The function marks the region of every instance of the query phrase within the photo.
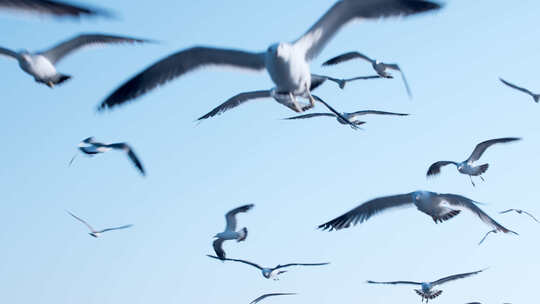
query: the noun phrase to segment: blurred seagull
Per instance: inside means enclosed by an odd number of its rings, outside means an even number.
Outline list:
[[[81,152],[87,155],[92,156],[100,153],[104,153],[113,150],[120,150],[126,153],[129,158],[143,176],[145,175],[145,171],[140,161],[136,155],[131,147],[126,143],[115,143],[109,144],[103,143],[96,141],[94,137],[88,137],[79,143],[78,148]],[[76,154],[69,163],[70,166],[78,154]]]
[[[404,116],[408,116],[409,114],[389,112],[373,110],[365,110],[361,111],[358,111],[350,113],[345,112],[341,113],[343,117],[347,118],[349,122],[350,122],[356,125],[361,125],[365,123],[364,121],[360,121],[360,116],[372,114],[381,115]],[[333,113],[311,113],[307,114],[302,115],[285,118],[285,120],[289,120],[302,119],[317,117],[332,117],[336,118],[339,123],[344,124],[350,124],[339,117],[338,117]]]
[[[222,247],[223,242],[227,240],[237,240],[237,242],[243,241],[247,238],[248,232],[246,227],[242,228],[240,231],[236,231],[237,222],[236,219],[236,215],[242,212],[246,212],[255,206],[252,204],[247,204],[249,205],[244,205],[227,212],[225,216],[226,220],[226,226],[224,232],[219,233],[215,235],[216,241],[215,239],[213,243],[213,247],[216,253],[220,259],[225,260],[226,254]]]
[[[501,211],[500,214],[502,214],[514,211],[515,212],[519,214],[525,214],[532,218],[533,220],[540,223],[532,214],[526,211],[518,209],[507,209],[509,210]]]
[[[510,87],[525,93],[531,96],[536,103],[538,103],[540,98],[540,94],[536,94],[522,87],[520,87],[504,80],[505,79],[499,78],[501,82]]]
[[[327,265],[330,263],[293,263],[282,265],[278,265],[273,268],[263,267],[251,262],[244,260],[238,259],[234,259],[226,258],[222,259],[216,256],[208,255],[206,256],[216,259],[227,261],[233,261],[243,263],[257,268],[261,271],[263,276],[267,279],[271,279],[278,280],[278,276],[288,271],[285,270],[280,270],[287,267],[296,266],[318,266]]]
[[[415,289],[415,292],[422,297],[422,303],[425,298],[426,304],[428,301],[437,297],[441,295],[443,291],[441,290],[432,290],[435,286],[459,279],[465,278],[470,276],[475,275],[485,270],[486,269],[477,271],[449,276],[432,282],[422,282],[404,281],[382,282],[371,281],[367,281],[367,283],[374,284],[392,284],[394,285],[399,284],[416,285],[420,285],[422,289]]]
[[[311,81],[309,62],[315,58],[344,25],[354,20],[371,19],[378,19],[391,16],[405,16],[441,8],[440,4],[426,0],[340,0],[335,3],[306,33],[297,40],[291,43],[284,42],[273,44],[264,52],[253,52],[230,49],[197,46],[177,52],[155,63],[126,82],[118,88],[101,103],[99,109],[111,108],[134,99],[157,87],[198,68],[209,65],[232,66],[252,70],[261,71],[266,70],[276,86],[273,91],[290,103],[294,104],[294,111],[301,112],[306,109],[299,106],[295,97],[307,98],[310,103],[309,107],[314,107],[315,100],[311,94],[309,89]]]
[[[96,238],[97,238],[103,233],[108,231],[119,230],[129,228],[133,226],[134,225],[126,225],[118,227],[109,228],[97,231],[85,221],[72,213],[68,211],[65,211],[68,213],[73,217],[81,222],[87,226],[91,232],[88,234],[90,235]]]
[[[482,142],[477,145],[472,153],[469,158],[464,161],[459,163],[452,161],[439,161],[432,164],[429,168],[427,172],[427,177],[439,174],[441,167],[451,164],[455,165],[460,173],[464,174],[469,176],[471,181],[472,185],[475,186],[475,184],[472,179],[472,176],[479,176],[483,180],[482,174],[487,171],[489,164],[476,165],[474,164],[483,154],[486,150],[488,148],[492,145],[500,143],[506,143],[516,141],[522,139],[515,137],[509,137],[505,138],[492,139]]]
[[[296,295],[296,293],[268,293],[270,294],[265,294],[257,298],[251,302],[249,303],[251,304],[255,304],[257,303],[265,298],[274,296],[289,295]]]
[[[93,9],[86,7],[78,6],[63,2],[47,0],[0,0],[0,9],[16,10],[31,13],[35,13],[59,17],[80,17],[84,15],[91,16],[101,15],[106,16],[111,16],[109,13],[103,10]]]
[[[351,224],[354,225],[365,222],[373,216],[388,209],[399,207],[406,207],[410,205],[415,205],[418,210],[432,217],[435,223],[441,223],[452,218],[457,215],[463,210],[468,210],[475,214],[486,224],[498,231],[506,233],[516,233],[502,226],[490,217],[476,205],[476,202],[463,196],[454,194],[446,194],[424,191],[416,191],[409,193],[377,198],[366,202],[346,213],[318,227],[324,230],[339,230],[345,228],[349,228]]]
[[[0,54],[17,60],[22,70],[33,76],[36,82],[44,84],[52,88],[56,85],[60,84],[71,78],[71,76],[58,73],[55,66],[58,62],[71,53],[81,48],[93,45],[115,44],[124,43],[142,43],[150,41],[135,38],[97,34],[81,34],[59,44],[48,50],[32,53],[25,50],[17,52],[4,48],[0,47]]]
[[[384,78],[378,75],[366,76],[362,76],[351,78],[344,79],[334,78],[329,76],[325,76],[317,75],[317,76],[326,78],[326,79],[331,81],[337,83],[340,88],[344,89],[346,84],[353,81],[358,80],[362,80],[377,79]],[[391,75],[387,77],[385,78],[393,78]],[[312,74],[312,78],[313,76],[315,74]]]
[[[405,76],[403,72],[400,68],[398,64],[392,63],[391,64],[378,61],[358,52],[349,52],[333,58],[323,63],[323,67],[324,66],[334,65],[339,63],[357,58],[363,59],[371,63],[373,68],[378,75],[383,78],[394,78],[385,70],[389,69],[399,71],[402,77],[409,98],[412,98],[412,94],[409,86]]]

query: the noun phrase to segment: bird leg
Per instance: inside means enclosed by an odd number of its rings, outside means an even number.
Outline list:
[[[471,183],[472,183],[473,187],[475,187],[475,184],[473,180],[471,175],[469,175]]]
[[[306,91],[310,104],[303,109],[304,111],[312,108],[315,107],[315,100],[310,91],[308,84],[306,84]]]
[[[54,88],[54,83],[52,81],[48,81],[46,84],[48,87],[53,88]]]
[[[481,175],[479,176],[482,181],[485,182],[485,180]]]
[[[289,92],[289,96],[294,106],[296,112],[299,113],[300,113],[304,111],[304,108],[300,107],[300,106],[292,92]]]

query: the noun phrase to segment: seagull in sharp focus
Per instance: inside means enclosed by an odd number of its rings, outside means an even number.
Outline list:
[[[540,223],[540,221],[535,218],[532,214],[526,211],[519,209],[507,209],[509,210],[501,211],[500,214],[503,214],[508,213],[513,211],[519,214],[525,214],[532,218],[535,221],[539,223]]]
[[[65,211],[73,217],[87,226],[90,231],[89,235],[93,236],[93,237],[97,238],[103,233],[108,231],[119,230],[129,228],[133,226],[134,225],[126,225],[117,227],[109,228],[101,230],[96,230],[90,225],[87,222],[68,211]]]
[[[252,204],[248,204],[236,208],[226,213],[225,217],[226,219],[226,226],[224,232],[219,233],[215,235],[216,240],[214,240],[213,245],[215,252],[220,259],[225,260],[226,254],[222,247],[223,242],[227,240],[235,240],[238,242],[244,241],[247,238],[248,232],[247,228],[245,227],[238,231],[236,231],[237,222],[236,219],[236,215],[241,212],[245,213],[255,206]]]
[[[308,99],[310,104],[308,108],[313,107],[316,100],[312,96],[310,91],[311,77],[309,62],[316,58],[323,49],[344,25],[354,20],[371,19],[378,19],[391,16],[405,16],[441,8],[441,4],[426,0],[341,0],[336,2],[306,33],[297,40],[291,43],[284,42],[272,44],[264,52],[252,52],[239,50],[197,46],[177,52],[155,63],[120,86],[100,104],[99,109],[111,108],[134,99],[157,87],[198,68],[211,65],[231,66],[258,71],[266,70],[276,87],[272,90],[275,100],[282,104],[284,100],[294,105],[293,110],[299,113],[307,109],[300,106],[296,100],[297,96]]]
[[[260,296],[251,302],[249,303],[251,304],[255,304],[264,299],[268,297],[278,296],[285,295],[296,295],[296,293],[268,293],[270,294],[265,294],[261,296]]]
[[[131,161],[143,176],[146,174],[142,164],[136,155],[131,147],[126,143],[115,143],[109,144],[96,141],[94,137],[88,137],[79,143],[78,148],[81,152],[87,155],[92,156],[98,154],[107,152],[113,150],[119,150],[125,152]],[[69,165],[72,164],[77,154],[71,159]]]
[[[398,71],[401,75],[409,98],[412,98],[412,94],[409,86],[405,76],[398,64],[394,63],[386,63],[378,61],[358,52],[349,52],[333,58],[323,63],[323,66],[326,66],[338,64],[342,62],[358,58],[363,59],[371,63],[373,68],[378,75],[383,78],[393,78],[391,74],[386,71],[388,69]]]
[[[410,193],[381,197],[366,202],[344,214],[318,227],[324,230],[338,230],[349,227],[366,221],[373,216],[388,209],[413,205],[420,211],[432,217],[435,223],[441,223],[452,218],[457,215],[463,210],[468,210],[475,214],[487,225],[500,232],[518,234],[499,224],[478,207],[476,202],[463,196],[449,193],[444,194],[426,191],[416,191]]]
[[[509,82],[508,82],[501,78],[499,78],[501,82],[510,87],[525,93],[531,96],[536,103],[538,103],[540,98],[540,94],[536,94],[525,88],[521,87],[518,86]]]
[[[64,41],[48,50],[32,53],[26,50],[16,52],[5,48],[0,47],[0,54],[17,60],[22,70],[34,77],[35,81],[46,85],[51,88],[64,82],[70,79],[71,76],[59,73],[56,69],[56,64],[68,55],[77,50],[87,46],[98,45],[126,43],[139,43],[150,42],[148,40],[126,37],[101,34],[82,34]]]
[[[371,281],[367,281],[367,283],[374,284],[390,284],[394,285],[399,284],[413,285],[417,285],[421,286],[421,289],[415,289],[415,292],[422,297],[422,302],[426,301],[427,304],[429,300],[436,298],[441,295],[443,291],[441,290],[433,290],[434,287],[454,280],[466,278],[470,276],[475,275],[485,270],[486,269],[477,271],[453,275],[431,282],[424,282],[402,281],[383,282]]]
[[[234,259],[226,258],[222,259],[216,256],[206,255],[209,257],[225,261],[233,261],[243,263],[252,266],[261,270],[263,276],[267,279],[271,279],[278,280],[278,276],[288,271],[281,269],[293,266],[321,266],[330,264],[328,263],[291,263],[283,265],[278,265],[273,268],[263,267],[259,265],[249,261],[240,259]]]
[[[366,122],[360,120],[361,116],[374,114],[377,115],[405,116],[407,116],[410,114],[389,112],[373,110],[364,110],[362,111],[358,111],[350,113],[345,112],[340,114],[344,117],[349,121],[345,121],[333,113],[312,113],[296,116],[285,118],[285,120],[289,120],[304,119],[316,117],[332,117],[336,118],[339,123],[344,124],[348,124],[350,122],[356,125],[361,125]]]
[[[46,15],[58,17],[70,17],[93,16],[99,15],[110,16],[110,13],[105,11],[71,4],[64,2],[45,0],[0,0],[0,9],[4,9],[32,13],[37,13],[42,15]]]
[[[508,137],[504,138],[500,138],[488,140],[480,143],[476,146],[469,158],[460,163],[452,161],[439,161],[432,164],[429,168],[427,172],[427,177],[439,174],[441,167],[451,164],[455,165],[460,173],[464,174],[469,176],[471,181],[472,185],[475,186],[475,184],[472,179],[472,176],[479,176],[483,180],[482,174],[487,171],[489,164],[475,165],[475,162],[478,161],[485,151],[491,146],[495,144],[512,142],[520,140],[522,138],[512,137]]]

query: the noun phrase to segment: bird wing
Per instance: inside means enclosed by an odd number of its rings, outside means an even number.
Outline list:
[[[429,168],[426,174],[427,177],[439,174],[441,170],[441,167],[451,164],[453,164],[457,166],[457,163],[452,161],[440,161],[433,163]]]
[[[143,166],[139,159],[133,151],[133,149],[128,144],[124,143],[116,143],[107,145],[110,148],[122,150],[127,153],[128,156],[132,163],[136,166],[139,171],[143,176],[145,175],[145,171]]]
[[[93,33],[88,34],[82,34],[62,42],[48,50],[41,52],[40,54],[46,57],[54,64],[58,62],[66,56],[75,51],[81,48],[96,45],[127,43],[139,43],[150,42],[147,40],[127,37],[108,35]]]
[[[45,0],[0,0],[0,7],[11,9],[16,9],[29,12],[45,14],[57,16],[62,16],[79,17],[82,15],[111,15],[107,12],[102,10],[88,8],[55,1]]]
[[[503,211],[502,211],[498,213],[503,214],[514,211],[518,213],[524,213],[530,217],[537,222],[539,222],[537,218],[536,220],[536,217],[530,213],[526,211],[518,209],[510,209]]]
[[[326,230],[339,230],[344,228],[348,228],[351,224],[354,225],[364,222],[373,216],[389,208],[402,207],[413,203],[412,192],[407,194],[404,194],[382,197],[371,200],[366,202],[346,213],[326,223],[317,227]]]
[[[334,117],[336,116],[332,113],[311,113],[307,114],[295,116],[284,118],[285,120],[302,119],[317,117],[326,116],[330,117]]]
[[[236,229],[237,223],[236,218],[236,214],[243,212],[247,212],[249,210],[254,207],[254,204],[248,204],[236,208],[226,213],[225,217],[226,219],[226,226],[225,231],[235,231]]]
[[[255,304],[262,300],[262,299],[273,296],[290,295],[296,295],[296,293],[268,293],[270,294],[265,294],[260,296],[251,302],[249,303],[251,304]]]
[[[340,118],[343,122],[345,122],[349,125],[354,129],[358,129],[358,126],[352,122],[341,113],[337,111],[327,103],[319,97],[315,95],[312,95],[315,100],[321,103],[328,108],[331,112],[335,114],[335,116]]]
[[[321,266],[331,264],[327,262],[324,263],[292,263],[281,265],[277,265],[273,270],[289,267],[294,266]]]
[[[213,245],[214,250],[217,256],[221,259],[225,259],[226,255],[226,253],[223,248],[222,245],[225,240],[223,239],[217,238],[219,239],[214,240]]]
[[[465,208],[477,215],[483,222],[490,226],[494,229],[506,233],[511,233],[518,234],[501,225],[493,219],[482,210],[478,207],[474,201],[470,199],[460,195],[452,194],[446,193],[448,194],[438,194],[437,196],[440,204],[445,202],[452,206],[456,206]]]
[[[407,281],[399,281],[381,282],[368,280],[367,283],[374,284],[393,284],[391,285],[400,284],[417,285],[421,285],[423,284],[419,282]]]
[[[368,115],[372,114],[379,115],[383,115],[402,116],[407,116],[410,114],[402,113],[388,112],[384,111],[372,110],[361,110],[363,111],[358,111],[350,113],[351,120],[352,119],[353,119],[357,116]]]
[[[87,222],[80,218],[75,215],[69,211],[66,210],[66,212],[76,219],[84,224],[88,227],[91,232],[96,232],[92,226],[87,223]]]
[[[497,233],[497,230],[491,230],[487,232],[478,244],[479,245],[481,245],[486,239],[490,233]]]
[[[97,231],[97,233],[103,233],[109,231],[125,229],[132,227],[134,225],[128,224],[130,225],[125,225],[117,227],[107,228],[100,231]]]
[[[407,92],[409,98],[412,98],[412,93],[410,89],[409,85],[404,73],[401,69],[398,64],[385,64],[386,67],[393,70],[399,71],[402,77],[403,82]]]
[[[501,78],[499,78],[501,82],[510,87],[525,93],[530,95],[533,96],[534,96],[534,93],[525,88],[518,86],[507,81]]]
[[[458,274],[449,276],[435,281],[430,283],[432,286],[444,284],[444,283],[455,280],[465,278],[470,276],[475,275],[485,270],[480,270],[478,271],[473,272]]]
[[[355,19],[371,19],[391,16],[408,15],[436,9],[440,9],[441,5],[430,1],[422,0],[365,0],[361,1],[351,0],[341,0],[336,3],[300,38],[294,42],[294,46],[300,48],[305,54],[306,60],[311,60],[316,57],[335,34],[340,30],[342,26]]]
[[[15,52],[9,49],[4,48],[0,47],[0,55],[2,55],[16,59],[18,58],[18,54]]]
[[[222,113],[238,106],[250,100],[256,99],[267,98],[271,97],[271,90],[262,90],[258,91],[247,92],[241,93],[232,97],[206,114],[197,119],[198,121],[205,119],[213,117],[222,114]]]
[[[257,53],[228,49],[222,49],[206,47],[195,47],[180,51],[158,61],[126,82],[118,88],[110,95],[98,106],[98,110],[102,110],[119,105],[136,98],[157,87],[198,68],[205,66],[214,65],[231,66],[253,70],[263,70],[265,67],[265,53]]]
[[[262,270],[263,268],[257,264],[245,260],[237,259],[232,259],[228,258],[220,259],[219,257],[210,255],[206,255],[209,257],[220,260],[233,261],[243,263],[249,265],[250,265],[259,269]]]
[[[325,66],[334,65],[347,61],[354,59],[359,58],[363,59],[369,62],[373,62],[374,60],[367,56],[361,53],[354,51],[355,52],[350,52],[339,55],[330,59],[326,61],[321,65]]]
[[[345,79],[342,80],[346,82],[351,82],[357,80],[364,80],[373,79],[384,78],[378,75],[372,75],[370,76],[361,76]]]
[[[492,145],[499,143],[506,143],[516,141],[521,139],[522,138],[512,137],[507,137],[505,138],[501,138],[493,139],[482,142],[477,145],[472,153],[467,160],[469,162],[473,162],[478,160],[486,150],[486,149]]]

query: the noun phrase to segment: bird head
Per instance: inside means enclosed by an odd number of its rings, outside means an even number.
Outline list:
[[[421,284],[421,287],[423,291],[427,293],[428,292],[431,290],[431,285],[428,283],[425,282]]]

